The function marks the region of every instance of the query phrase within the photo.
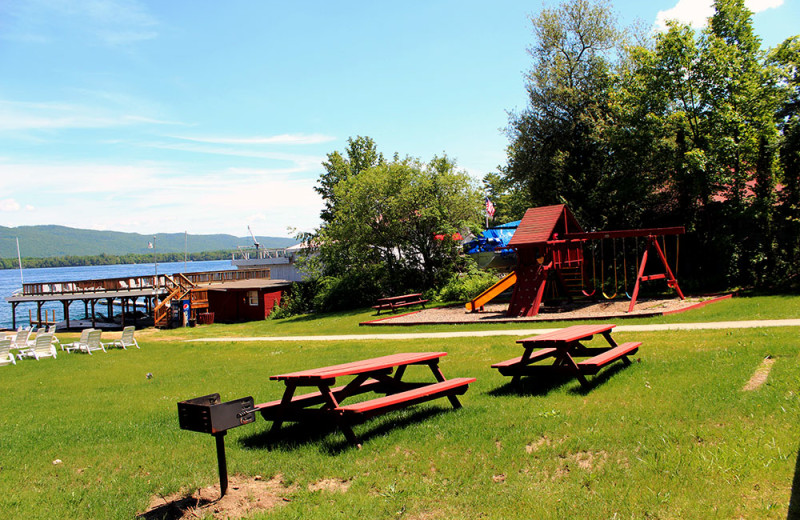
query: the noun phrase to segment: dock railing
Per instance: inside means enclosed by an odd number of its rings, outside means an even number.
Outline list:
[[[75,281],[47,282],[27,283],[23,284],[23,296],[57,295],[64,294],[74,294],[151,289],[157,286],[163,288],[167,280],[167,275],[150,276],[142,276],[102,279],[79,280]]]
[[[169,285],[174,283],[169,275],[161,274],[157,276],[151,275],[145,276],[69,281],[27,283],[23,284],[22,296],[40,296],[97,293],[103,293],[115,291],[129,291],[153,289],[157,286],[162,292]],[[270,269],[266,268],[247,269],[176,274],[171,276],[182,276],[193,284],[207,284],[250,279],[270,279]]]

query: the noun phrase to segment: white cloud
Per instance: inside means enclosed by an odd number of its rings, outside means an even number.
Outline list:
[[[320,197],[314,190],[315,179],[264,169],[236,168],[201,170],[194,164],[189,166],[151,163],[135,165],[82,163],[53,164],[0,163],[0,192],[8,193],[12,198],[0,202],[0,209],[23,206],[17,200],[35,198],[36,212],[8,212],[4,225],[59,224],[75,228],[104,229],[144,233],[188,231],[193,234],[227,233],[245,237],[247,224],[257,222],[258,235],[288,236],[287,227],[307,229],[318,226],[318,217],[322,204]],[[37,178],[37,191],[29,193],[11,179]]]
[[[19,203],[15,200],[10,198],[0,199],[0,211],[7,212],[18,211],[21,207]]]
[[[117,126],[127,126],[141,124],[177,125],[182,123],[159,120],[138,115],[122,114],[117,113],[115,109],[107,109],[102,107],[58,102],[30,102],[6,100],[0,100],[0,131],[43,130],[86,128],[105,128]]]
[[[266,171],[270,173],[291,173],[314,172],[320,171],[320,164],[326,159],[321,156],[289,154],[280,152],[272,152],[232,147],[219,147],[198,145],[191,143],[146,143],[145,146],[161,149],[176,150],[197,153],[265,159],[287,162],[291,164],[284,168],[254,171]],[[243,169],[242,171],[246,172],[251,170]]]
[[[682,23],[688,24],[696,28],[705,26],[708,18],[714,14],[713,3],[711,0],[679,0],[677,4],[668,10],[659,11],[656,16],[655,28],[660,31],[664,31],[667,27],[666,22],[669,20],[677,20]],[[769,9],[781,6],[785,0],[746,0],[745,4],[747,8],[756,13]]]
[[[202,137],[180,136],[169,136],[178,139],[204,143],[223,144],[243,144],[247,145],[258,144],[273,144],[298,145],[319,144],[335,140],[335,137],[318,134],[281,134],[273,136],[263,136],[232,138],[220,137]]]

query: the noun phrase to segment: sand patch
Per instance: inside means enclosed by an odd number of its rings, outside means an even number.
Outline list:
[[[608,457],[607,453],[602,450],[596,452],[586,451],[582,451],[575,454],[571,457],[574,462],[580,468],[587,471],[592,471],[601,468],[604,464]]]
[[[296,491],[296,486],[284,486],[281,474],[265,481],[259,476],[254,477],[236,476],[230,477],[226,495],[221,500],[219,484],[199,489],[190,494],[178,493],[167,497],[159,496],[153,497],[146,512],[139,514],[136,518],[144,520],[185,520],[201,518],[228,519],[236,519],[245,517],[257,510],[268,510],[282,505],[289,501],[288,495]]]
[[[352,482],[350,480],[334,479],[323,479],[316,482],[309,484],[308,489],[313,492],[317,491],[338,492],[344,493],[348,490]]]
[[[762,386],[766,381],[770,372],[775,359],[768,356],[762,362],[750,379],[742,388],[743,391],[752,391]]]

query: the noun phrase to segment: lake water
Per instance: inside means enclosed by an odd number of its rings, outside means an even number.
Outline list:
[[[22,274],[25,283],[50,282],[59,282],[152,275],[156,273],[154,263],[148,264],[127,264],[100,266],[86,266],[30,269],[23,269]],[[21,288],[19,269],[0,270],[0,327],[12,328],[12,307],[5,299]],[[182,272],[195,272],[233,270],[230,259],[210,261],[158,263],[158,274],[172,274]],[[23,303],[18,305],[16,311],[17,325],[28,325],[28,308],[35,318],[37,307],[35,303]],[[43,305],[42,317],[46,308],[51,315],[54,309],[57,322],[63,320],[63,305],[59,302],[50,302]],[[78,319],[83,317],[84,306],[82,302],[78,301],[70,306],[70,319]]]

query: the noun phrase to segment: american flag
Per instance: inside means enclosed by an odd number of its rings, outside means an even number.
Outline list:
[[[489,217],[493,218],[493,217],[495,213],[495,208],[493,204],[487,196],[485,203],[485,206],[486,212]]]

